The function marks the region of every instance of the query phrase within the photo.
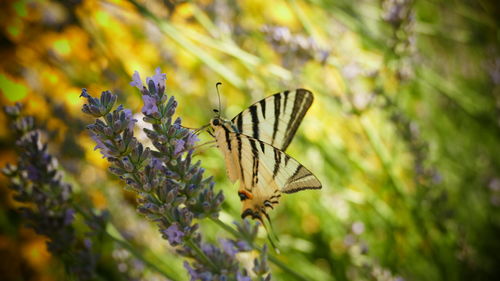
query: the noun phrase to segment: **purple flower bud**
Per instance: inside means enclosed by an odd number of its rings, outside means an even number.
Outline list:
[[[74,218],[75,211],[72,209],[67,209],[64,214],[64,220],[63,224],[66,226],[71,224]]]
[[[29,164],[26,169],[28,174],[28,178],[33,181],[36,181],[40,179],[40,173],[37,169],[36,167],[31,164]]]

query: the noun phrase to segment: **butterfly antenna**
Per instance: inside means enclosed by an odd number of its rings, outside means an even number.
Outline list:
[[[220,116],[221,108],[221,102],[219,90],[219,86],[223,84],[221,82],[217,82],[216,85],[216,89],[218,96],[218,111],[217,111],[219,116]]]
[[[278,243],[280,242],[278,236],[277,236],[275,231],[274,230],[273,225],[272,227],[272,223],[270,219],[270,218],[266,212],[265,215],[269,223],[270,228],[271,232],[271,233],[274,237]]]

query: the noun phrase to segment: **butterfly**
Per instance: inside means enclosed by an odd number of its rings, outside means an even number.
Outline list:
[[[214,110],[217,114],[210,122],[210,126],[217,145],[224,157],[228,175],[231,182],[239,181],[240,185],[238,192],[239,197],[242,202],[242,218],[249,216],[254,219],[258,219],[263,224],[263,216],[270,222],[268,211],[278,204],[282,193],[293,193],[307,189],[321,189],[322,185],[315,175],[293,158],[284,152],[292,140],[303,118],[313,101],[313,96],[310,91],[303,89],[298,89],[294,91],[286,91],[274,94],[257,102],[230,120],[226,120],[220,117],[219,111]]]

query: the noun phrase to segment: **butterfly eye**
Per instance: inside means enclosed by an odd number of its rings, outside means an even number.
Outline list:
[[[245,193],[239,192],[238,194],[240,198],[241,201],[243,201],[249,198],[247,196]]]
[[[218,126],[220,124],[219,119],[214,119],[212,122],[212,123],[214,126]]]
[[[253,196],[249,193],[245,191],[239,191],[238,194],[240,198],[241,201],[248,200],[246,199],[251,199],[252,197]]]

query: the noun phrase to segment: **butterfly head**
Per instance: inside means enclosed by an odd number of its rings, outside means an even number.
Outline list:
[[[216,116],[215,117],[211,119],[210,124],[212,128],[214,128],[220,126],[223,122],[223,121],[220,116],[220,114],[218,110],[214,109],[214,111],[216,114]]]
[[[256,197],[251,193],[245,190],[239,190],[238,194],[242,203],[242,212],[241,217],[244,218],[249,216],[253,219],[257,219],[263,223],[263,218],[270,220],[267,213],[267,209],[273,209],[273,205],[270,200],[263,200],[257,196]]]
[[[214,111],[216,114],[216,116],[210,120],[210,126],[215,130],[218,128],[223,126],[227,128],[232,128],[232,124],[231,121],[227,120],[224,119],[220,117],[220,114],[218,110],[214,109]],[[232,129],[229,130],[232,131]]]

